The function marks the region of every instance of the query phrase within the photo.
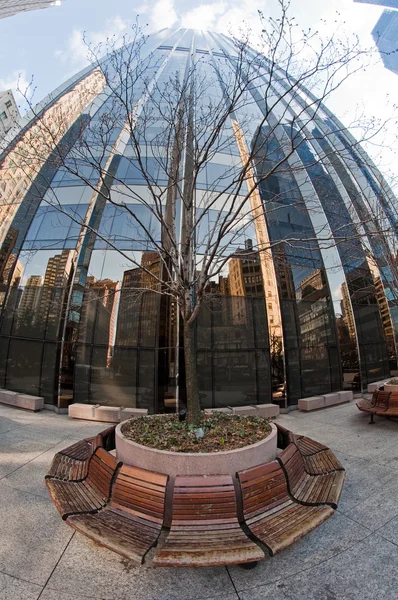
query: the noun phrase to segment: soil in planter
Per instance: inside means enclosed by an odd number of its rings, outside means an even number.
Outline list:
[[[180,422],[177,414],[165,415],[152,415],[128,420],[121,426],[121,432],[126,438],[142,445],[161,450],[180,452],[220,452],[236,449],[253,444],[266,438],[272,430],[268,420],[258,417],[229,415],[222,413],[215,413],[208,415],[202,414],[200,426],[204,433],[204,438],[198,439],[195,433],[196,426],[188,425],[186,421]]]

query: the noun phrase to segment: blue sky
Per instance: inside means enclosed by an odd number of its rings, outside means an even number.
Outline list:
[[[257,27],[259,22],[256,12],[259,7],[266,13],[275,14],[277,1],[234,0],[211,2],[171,0],[160,0],[149,2],[141,0],[64,0],[61,6],[19,14],[10,18],[0,20],[0,89],[14,86],[19,73],[25,82],[33,75],[37,90],[34,97],[38,101],[67,78],[84,66],[86,52],[81,40],[84,31],[97,42],[114,33],[119,36],[127,32],[133,20],[140,14],[140,22],[149,24],[149,29],[178,25],[227,31],[230,25],[235,26],[245,19]],[[355,29],[366,38],[381,12],[379,7],[355,4],[350,0],[333,0],[327,3],[313,0],[293,0],[291,10],[302,26],[317,26],[323,16],[333,22],[336,10],[347,14]],[[370,36],[364,43],[371,41]]]
[[[36,88],[34,99],[37,103],[47,94],[87,64],[87,51],[82,41],[83,31],[94,43],[104,41],[107,36],[114,34],[120,38],[129,31],[131,24],[140,13],[140,23],[148,23],[148,31],[168,26],[182,26],[209,29],[226,33],[239,27],[244,20],[252,25],[255,32],[260,30],[257,11],[260,7],[265,15],[278,15],[278,0],[220,0],[214,1],[184,0],[64,0],[61,6],[19,14],[0,21],[0,90],[10,88],[15,89],[19,74],[23,88],[33,75]],[[291,13],[302,28],[311,27],[327,33],[339,23],[344,22],[346,33],[357,33],[365,47],[373,44],[370,33],[383,9],[380,7],[355,3],[351,0],[291,0]],[[398,98],[398,77],[379,64],[352,78],[335,95],[327,105],[347,124],[357,115],[358,108],[366,116],[385,117],[390,109],[386,107],[386,95],[393,99]],[[384,172],[392,167],[398,175],[395,131],[387,145],[393,147],[393,151],[380,155],[379,147],[370,145],[366,148]]]

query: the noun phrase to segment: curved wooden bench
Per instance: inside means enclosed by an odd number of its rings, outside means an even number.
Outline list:
[[[289,494],[285,473],[277,460],[249,469],[237,473],[242,491],[243,511],[246,524],[254,536],[264,544],[272,555],[285,549],[303,537],[314,529],[334,513],[332,506],[305,506],[293,500]]]
[[[361,399],[356,404],[358,409],[371,415],[370,424],[374,424],[374,415],[388,417],[398,417],[398,392],[393,392],[385,391],[383,386],[382,386],[373,392],[371,399]]]
[[[89,460],[87,476],[82,481],[65,481],[53,478],[46,479],[46,483],[51,497],[63,520],[66,520],[71,514],[88,513],[92,513],[97,511],[105,505],[110,498],[112,481],[116,472],[118,464],[115,458],[102,448],[97,448]]]
[[[291,443],[277,458],[286,475],[289,492],[294,499],[302,504],[315,505],[327,504],[336,509],[340,497],[345,476],[344,468],[338,463],[341,469],[318,473],[311,473],[306,470],[306,466],[299,448],[296,444]],[[318,466],[315,462],[314,469],[318,471]]]
[[[306,472],[311,475],[317,475],[330,473],[336,471],[344,471],[344,469],[331,450],[327,447],[314,440],[305,436],[298,436],[292,433],[291,438],[292,442],[298,447],[303,461]]]
[[[68,517],[66,521],[70,526],[97,542],[141,565],[144,557],[153,545],[157,542],[163,524],[166,487],[169,476],[134,467],[123,465],[118,472],[113,484],[111,500],[107,506],[95,514],[86,514]]]
[[[82,480],[87,476],[89,460],[95,449],[95,437],[78,442],[57,453],[53,459],[49,470],[45,477],[47,479],[58,479],[66,481],[77,481]]]
[[[162,548],[156,552],[153,562],[154,566],[215,566],[256,562],[264,558],[264,553],[256,544],[249,539],[242,529],[237,518],[237,507],[234,487],[231,475],[222,475],[218,476],[177,476],[175,480],[172,520],[170,532]]]
[[[165,541],[155,554],[153,564],[157,566],[208,566],[253,563],[264,558],[264,552],[253,540],[263,543],[272,555],[288,547],[314,529],[332,514],[339,498],[344,478],[344,469],[328,448],[309,438],[297,435],[278,425],[278,441],[283,450],[276,460],[238,473],[234,484],[231,475],[176,477],[173,493],[172,524]],[[119,463],[108,451],[114,448],[114,425],[94,437],[72,445],[56,455],[46,477],[46,484],[57,509],[67,524],[104,546],[141,565],[148,552],[157,542],[163,526],[168,476]]]

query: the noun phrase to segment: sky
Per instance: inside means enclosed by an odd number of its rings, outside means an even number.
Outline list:
[[[23,13],[0,21],[0,90],[17,87],[17,81],[22,89],[33,79],[35,91],[33,100],[38,101],[87,64],[87,50],[83,42],[83,34],[95,44],[114,34],[119,38],[128,33],[138,14],[140,24],[148,24],[147,33],[165,27],[189,27],[212,30],[227,33],[237,30],[244,21],[252,26],[254,32],[260,32],[260,21],[257,12],[260,8],[265,16],[278,16],[278,0],[234,0],[209,2],[174,0],[160,0],[148,2],[143,0],[64,0],[61,6]],[[358,114],[368,118],[375,116],[382,119],[393,112],[394,99],[398,97],[398,76],[384,68],[381,62],[349,79],[340,90],[335,93],[328,103],[329,108],[347,124]],[[355,3],[351,0],[291,0],[290,13],[297,21],[299,28],[317,30],[327,33],[336,28],[349,34],[357,34],[362,44],[367,47],[373,46],[373,41],[370,33],[382,12],[382,7]],[[396,128],[390,126],[388,133],[365,148],[386,175],[391,170],[398,176],[398,145],[396,141]]]

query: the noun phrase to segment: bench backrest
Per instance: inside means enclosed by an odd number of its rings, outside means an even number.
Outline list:
[[[289,497],[285,473],[278,462],[274,461],[250,468],[237,473],[238,479],[240,483],[242,493],[243,509],[244,516],[246,520],[272,509],[289,500]]]
[[[161,524],[163,523],[164,515],[166,488],[168,480],[168,475],[161,474],[136,467],[126,465],[122,465],[115,479],[112,492],[112,505],[117,505],[137,515]]]
[[[317,453],[328,449],[327,447],[312,439],[304,436],[296,436],[296,434],[292,440],[296,445],[299,449],[302,455],[306,456],[310,456]]]
[[[303,476],[307,475],[303,459],[300,450],[296,445],[292,443],[277,457],[277,459],[286,473],[287,480],[290,493],[293,493]]]
[[[388,401],[388,410],[394,411],[398,411],[398,392],[391,392]]]
[[[116,426],[114,425],[101,432],[95,436],[94,441],[94,449],[101,447],[108,451],[115,450],[115,430]]]
[[[388,408],[389,404],[389,400],[391,393],[392,392],[381,390],[375,390],[373,397],[374,403],[374,407],[377,408],[384,410]]]
[[[93,445],[94,441],[95,438],[82,440],[58,452],[58,454],[64,455],[75,460],[83,461],[88,459],[92,454],[94,449]]]
[[[238,523],[236,496],[231,475],[219,475],[199,476],[176,476],[173,499],[172,524],[197,525],[205,525],[231,523]]]
[[[90,459],[87,477],[85,481],[90,484],[94,485],[100,492],[104,499],[108,500],[110,496],[113,477],[119,464],[115,457],[114,457],[102,448],[97,448]]]

